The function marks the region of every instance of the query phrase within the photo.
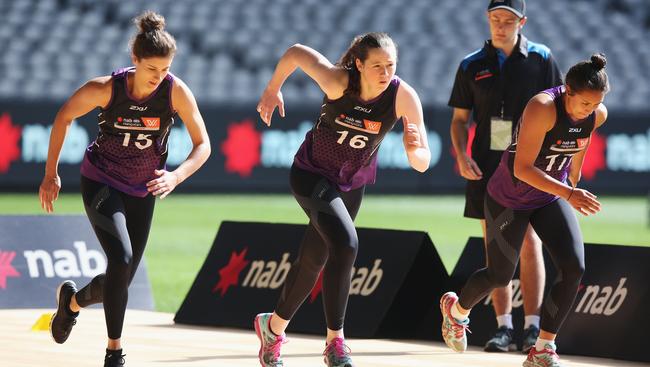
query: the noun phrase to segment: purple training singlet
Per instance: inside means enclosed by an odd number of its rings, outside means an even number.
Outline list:
[[[586,148],[591,134],[595,126],[595,111],[583,120],[573,121],[568,115],[562,97],[565,92],[564,86],[559,86],[543,91],[553,98],[557,111],[555,125],[546,134],[539,153],[535,161],[534,166],[561,182],[566,182],[573,156]],[[503,153],[499,166],[489,181],[487,189],[490,196],[497,202],[505,207],[522,210],[533,209],[544,206],[558,199],[559,197],[540,190],[516,178],[513,173],[514,162],[516,154],[516,138],[520,124],[518,125],[513,144]]]
[[[347,94],[335,100],[330,100],[325,96],[318,121],[306,135],[305,139],[295,156],[294,163],[297,167],[323,176],[336,185],[343,191],[349,191],[376,182],[377,150],[384,137],[393,127],[397,121],[395,107],[396,95],[401,81],[396,75],[385,91],[374,99],[366,102]]]
[[[144,197],[148,194],[146,183],[157,177],[153,172],[157,169],[164,169],[167,155],[168,136],[174,121],[175,112],[171,104],[171,94],[174,77],[170,72],[152,94],[143,100],[137,100],[129,93],[127,85],[127,75],[135,70],[131,67],[115,71],[112,75],[112,97],[107,106],[101,110],[98,116],[99,134],[87,149],[81,167],[81,174],[88,178],[108,185],[129,195]]]

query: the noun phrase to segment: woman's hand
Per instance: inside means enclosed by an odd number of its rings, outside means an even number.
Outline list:
[[[601,209],[601,205],[596,199],[597,197],[593,194],[586,190],[580,189],[574,187],[571,192],[567,200],[571,205],[575,209],[582,214],[586,216],[590,215],[595,214]]]
[[[164,170],[155,170],[154,173],[159,177],[147,183],[147,190],[155,196],[161,195],[160,198],[163,199],[172,192],[179,183],[178,177],[175,173]]]
[[[407,151],[413,151],[423,146],[420,140],[420,132],[418,126],[415,124],[409,123],[408,117],[405,114],[402,118],[404,130],[403,135],[404,145]]]
[[[41,204],[42,208],[48,213],[54,212],[53,202],[57,200],[58,196],[61,186],[61,181],[59,175],[45,175],[40,185],[39,190],[39,197]]]
[[[274,111],[277,106],[281,117],[285,117],[284,104],[282,92],[278,89],[277,91],[266,88],[261,97],[259,102],[257,106],[257,111],[260,115],[261,119],[269,126],[271,125],[271,119]]]

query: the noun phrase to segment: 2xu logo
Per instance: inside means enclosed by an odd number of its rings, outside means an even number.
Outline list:
[[[277,289],[283,284],[291,268],[291,264],[288,260],[290,255],[289,253],[283,253],[280,262],[259,260],[251,261],[250,267],[242,283],[242,287],[257,288],[264,288]],[[380,268],[382,260],[376,258],[371,269],[367,267],[352,268],[352,275],[350,295],[370,296],[379,285],[383,276],[383,270]]]
[[[576,313],[611,316],[618,311],[623,304],[627,296],[628,290],[624,287],[627,277],[621,277],[615,290],[612,286],[589,285],[584,287],[584,294],[578,296],[576,301],[577,305],[575,309]],[[513,292],[512,307],[517,308],[523,306],[523,300],[521,292],[519,279],[513,279],[512,283],[513,287]],[[491,305],[491,297],[486,297],[484,305]]]

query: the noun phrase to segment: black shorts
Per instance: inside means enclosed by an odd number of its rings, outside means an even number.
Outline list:
[[[489,180],[496,170],[499,164],[503,152],[499,151],[491,151],[480,156],[483,159],[476,159],[476,162],[483,174],[483,178],[480,180],[467,180],[465,195],[465,203],[464,216],[470,218],[481,219],[485,219],[484,208],[485,197],[487,193],[487,186]]]
[[[484,178],[480,180],[467,180],[465,195],[465,200],[464,217],[480,219],[485,219],[484,210],[484,203],[487,187],[488,178]]]

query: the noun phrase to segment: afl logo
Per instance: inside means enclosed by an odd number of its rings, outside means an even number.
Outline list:
[[[579,148],[583,148],[588,145],[589,139],[590,138],[585,138],[581,139],[577,139],[577,143]]]
[[[156,117],[141,117],[142,121],[147,129],[158,129],[160,126],[160,118]]]

